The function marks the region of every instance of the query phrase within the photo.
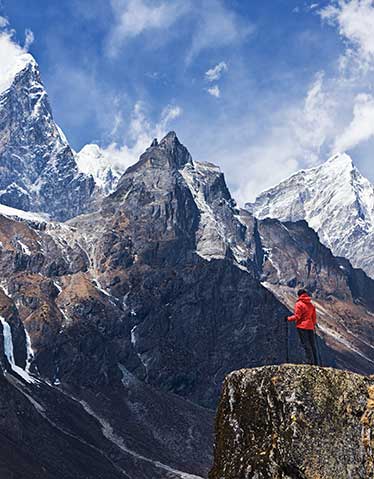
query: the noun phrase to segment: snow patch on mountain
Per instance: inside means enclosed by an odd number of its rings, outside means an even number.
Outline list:
[[[3,215],[7,217],[30,221],[38,223],[45,223],[50,221],[49,215],[42,213],[34,213],[14,208],[1,204],[0,205],[0,215]]]
[[[374,235],[374,187],[366,178],[362,176],[347,154],[336,154],[322,165],[309,169],[299,171],[276,186],[262,193],[254,203],[247,203],[246,208],[261,220],[267,217],[278,219],[282,221],[293,221],[306,220],[311,228],[318,233],[322,243],[329,247],[335,255],[348,258],[354,266],[365,270],[369,275],[374,276],[374,257],[373,253]]]
[[[87,175],[91,175],[94,179],[96,186],[104,192],[104,194],[109,194],[114,191],[120,177],[123,172],[117,167],[113,165],[113,163],[107,153],[101,149],[97,144],[87,144],[76,155],[76,160],[79,171]]]
[[[13,346],[13,341],[11,329],[9,323],[0,315],[0,321],[2,325],[2,329],[4,348],[4,352],[10,365],[12,370],[19,376],[23,378],[26,382],[31,383],[36,383],[37,381],[35,378],[31,377],[27,370],[25,370],[18,366],[15,362]]]

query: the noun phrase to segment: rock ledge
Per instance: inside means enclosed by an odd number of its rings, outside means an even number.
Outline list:
[[[373,446],[374,378],[329,368],[295,365],[282,365],[235,371],[226,378],[216,420],[215,461],[209,479],[333,479],[373,478]]]

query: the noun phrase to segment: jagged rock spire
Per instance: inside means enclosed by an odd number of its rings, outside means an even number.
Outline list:
[[[175,132],[171,131],[159,142],[159,147],[161,151],[164,150],[167,154],[169,161],[170,166],[178,168],[182,168],[186,163],[192,163],[192,159],[190,154],[185,146],[181,144]]]

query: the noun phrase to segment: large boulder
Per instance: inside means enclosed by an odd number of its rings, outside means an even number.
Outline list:
[[[372,437],[374,398],[374,379],[345,371],[301,365],[282,365],[235,371],[226,378],[216,421],[215,461],[209,477],[213,479],[333,479],[356,479],[373,477],[373,441]]]

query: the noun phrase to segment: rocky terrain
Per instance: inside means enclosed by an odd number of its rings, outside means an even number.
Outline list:
[[[209,475],[209,479],[245,479],[329,479],[336,477],[343,479],[366,479],[373,476],[373,454],[372,445],[374,387],[373,379],[344,371],[306,366],[285,365],[280,367],[273,366],[233,372],[226,379],[217,416],[214,466]]]
[[[263,219],[268,217],[278,219],[282,221],[293,221],[306,220],[311,228],[317,232],[322,243],[331,249],[334,254],[349,259],[354,267],[363,269],[369,276],[374,277],[374,258],[373,254],[374,234],[374,187],[366,178],[362,176],[347,154],[337,154],[321,165],[311,169],[299,171],[276,186],[262,193],[253,204],[247,204],[246,208],[258,218]]]
[[[206,446],[206,438],[212,435],[213,413],[186,402],[173,395],[164,394],[143,384],[123,369],[122,386],[91,390],[83,388],[58,387],[30,375],[19,367],[11,375],[3,361],[3,373],[1,377],[0,402],[1,406],[0,423],[0,477],[23,479],[37,479],[126,478],[172,478],[195,479],[204,477],[211,463],[210,448]]]
[[[22,383],[21,393],[29,401],[42,403],[36,410],[54,411],[58,402],[73,397],[80,405],[77,422],[96,419],[105,437],[117,446],[112,462],[130,477],[157,477],[170,467],[170,477],[206,476],[211,458],[211,433],[213,414],[225,376],[237,368],[304,361],[295,333],[283,320],[299,286],[307,286],[315,296],[320,318],[320,349],[324,363],[363,372],[371,372],[374,356],[370,343],[373,333],[371,325],[373,281],[361,271],[354,270],[348,261],[334,257],[305,222],[283,224],[276,220],[257,220],[248,212],[237,208],[226,186],[222,173],[213,165],[195,162],[173,132],[159,142],[154,141],[136,164],[124,173],[115,191],[104,199],[97,211],[78,216],[65,223],[53,222],[44,216],[1,206],[0,211],[0,267],[4,317],[11,330],[16,370],[3,358],[8,380],[16,373]],[[24,379],[24,370],[40,381],[36,385]],[[59,428],[67,429],[70,419],[62,417]],[[133,458],[121,466],[123,450]],[[72,434],[93,445],[77,431]]]

